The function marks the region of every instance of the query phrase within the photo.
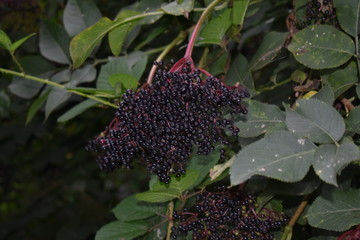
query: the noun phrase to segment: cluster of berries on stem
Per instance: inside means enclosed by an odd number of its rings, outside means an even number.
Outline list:
[[[334,26],[335,27],[339,28],[339,24],[336,15],[335,9],[333,6],[332,0],[310,0],[306,5],[306,14],[305,19],[299,22],[298,25],[298,29],[302,29],[310,25],[317,24],[329,24]]]
[[[262,208],[259,212],[255,197],[244,193],[237,188],[228,189],[225,187],[218,187],[213,191],[209,191],[205,190],[196,195],[196,202],[194,206],[189,209],[185,208],[180,211],[173,211],[173,217],[174,225],[172,228],[172,239],[182,238],[192,232],[192,239],[197,240],[269,240],[275,238],[269,231],[278,229],[285,225],[288,221],[288,217],[282,214],[269,209]]]
[[[139,158],[149,171],[157,175],[162,182],[169,183],[171,174],[178,176],[185,173],[187,162],[196,145],[198,155],[206,155],[215,149],[216,144],[228,145],[227,132],[236,137],[240,129],[234,126],[234,122],[231,117],[225,118],[225,114],[230,114],[248,113],[241,99],[250,96],[245,88],[227,86],[209,73],[205,80],[201,78],[202,70],[194,69],[191,62],[187,62],[179,64],[174,64],[170,70],[163,63],[156,63],[159,68],[154,77],[155,83],[144,88],[137,92],[129,90],[124,94],[115,117],[108,127],[97,137],[88,144],[88,150],[99,152],[97,161],[101,169],[111,171],[117,167],[132,168],[131,164],[134,158]],[[225,149],[220,149],[222,157]]]

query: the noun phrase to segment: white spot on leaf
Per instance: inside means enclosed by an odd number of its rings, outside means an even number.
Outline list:
[[[280,168],[276,169],[280,172],[284,171]]]
[[[261,168],[257,170],[260,172],[262,172],[266,171],[265,168]]]
[[[305,139],[300,138],[300,139],[297,140],[297,141],[300,145],[304,145],[305,143]]]

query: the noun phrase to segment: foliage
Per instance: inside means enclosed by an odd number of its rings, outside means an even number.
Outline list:
[[[130,239],[170,239],[174,209],[182,213],[194,203],[194,196],[217,184],[230,186],[257,197],[258,204],[251,208],[256,216],[264,209],[281,212],[292,218],[285,228],[280,227],[274,232],[276,239],[333,239],[349,233],[357,234],[356,226],[360,224],[359,214],[360,124],[359,44],[360,0],[309,1],[303,0],[230,0],[200,1],[196,0],[170,1],[159,0],[117,1],[68,0],[57,3],[41,0],[35,7],[44,15],[35,34],[9,28],[9,24],[0,21],[0,74],[0,118],[2,123],[0,142],[0,194],[6,196],[0,204],[0,219],[3,223],[0,237],[8,239],[93,239],[101,240]],[[169,184],[160,183],[156,177],[148,178],[141,163],[129,172],[122,169],[106,175],[97,169],[95,158],[83,150],[86,142],[101,131],[110,122],[126,89],[139,90],[152,83],[155,67],[150,62],[161,61],[166,65],[177,58],[182,67],[190,58],[205,73],[211,73],[227,84],[247,87],[252,98],[245,101],[248,111],[246,115],[227,116],[240,130],[238,137],[230,137],[228,146],[218,146],[207,157],[191,153],[185,176],[172,176]],[[20,6],[5,0],[1,5],[3,13],[11,9],[22,11]],[[184,58],[183,50],[187,43],[186,36],[198,31],[191,26],[197,24],[199,32],[198,38],[191,38]],[[225,157],[220,157],[219,148],[225,148]],[[109,205],[116,219],[108,215]]]

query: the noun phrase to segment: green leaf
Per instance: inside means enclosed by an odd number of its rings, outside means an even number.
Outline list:
[[[360,84],[358,84],[356,88],[356,92],[359,99],[360,99]]]
[[[336,15],[342,29],[350,35],[357,38],[360,32],[360,0],[334,0],[333,3],[336,9]]]
[[[254,100],[248,100],[248,113],[243,121],[238,121],[234,124],[240,129],[239,136],[242,137],[256,137],[262,134],[267,132],[268,130],[276,125],[282,124],[285,120],[285,115],[277,106],[264,103]]]
[[[255,71],[260,69],[264,67],[268,64],[271,63],[280,51],[281,50],[288,35],[287,31],[283,33],[281,32],[268,32],[264,37],[256,53],[253,57],[250,62],[250,69],[251,71]]]
[[[233,63],[230,67],[228,72],[226,76],[226,83],[229,85],[234,85],[239,82],[241,85],[246,87],[249,91],[250,95],[251,95],[255,94],[255,90],[254,83],[252,76],[250,72],[249,65],[247,59],[241,54],[239,54],[236,58]]]
[[[345,129],[345,124],[343,119],[339,113],[331,106],[324,103],[318,100],[312,99],[305,99],[297,101],[297,108],[294,110],[286,109],[286,125],[291,131],[301,135],[317,143],[333,143],[341,139],[344,133]]]
[[[287,182],[293,182],[300,181],[307,173],[311,164],[316,147],[313,143],[290,132],[280,131],[269,135],[267,135],[262,139],[245,147],[237,154],[234,162],[230,169],[230,175],[231,185],[236,185],[241,183],[256,175],[261,175]]]
[[[6,33],[2,30],[0,28],[0,47],[5,49],[9,51],[10,51],[12,43],[10,39]]]
[[[109,78],[109,82],[111,86],[115,88],[118,84],[122,84],[120,85],[125,89],[129,89],[136,90],[138,86],[138,80],[134,77],[132,75],[121,73],[115,73],[117,74],[112,74]]]
[[[85,83],[94,81],[96,77],[96,69],[92,64],[88,64],[81,68],[75,70],[71,75],[70,81],[68,85],[67,83],[67,87],[74,87],[82,83]]]
[[[226,9],[218,16],[210,20],[210,21],[201,31],[199,40],[196,42],[201,43],[217,44],[221,45],[221,42],[226,32],[229,28],[231,25],[231,9]]]
[[[31,105],[28,111],[26,120],[26,124],[28,124],[33,118],[43,104],[46,100],[50,92],[49,90],[47,91],[36,99]]]
[[[121,57],[122,58],[117,58],[111,59],[108,63],[101,66],[100,74],[99,74],[96,85],[97,89],[108,90],[113,90],[113,89],[109,83],[110,76],[114,74],[120,73],[125,74],[132,75],[132,73],[130,70],[125,58]]]
[[[220,155],[219,148],[215,148],[215,150],[213,151],[208,155],[207,156],[195,154],[197,150],[194,150],[191,158],[187,167],[188,171],[191,170],[196,170],[199,174],[197,179],[194,183],[193,186],[197,186],[199,184],[208,176],[209,176],[210,169],[219,161],[220,157]]]
[[[357,67],[355,62],[351,62],[346,68],[338,70],[330,74],[328,78],[327,77],[327,82],[329,83],[333,90],[335,95],[335,98],[339,97],[340,95],[350,88],[358,81],[357,74]]]
[[[11,51],[13,52],[19,47],[27,40],[31,37],[37,34],[33,33],[29,35],[18,40],[11,45],[10,50]]]
[[[69,46],[70,38],[63,27],[57,24],[46,21],[42,21],[40,28],[40,34],[39,45],[41,54],[46,58],[55,62],[65,64],[70,64],[69,55]]]
[[[329,105],[332,105],[334,103],[335,99],[335,95],[333,89],[328,85],[330,84],[324,84],[320,90],[319,90],[317,94],[313,96],[313,99],[316,99],[325,103]]]
[[[358,106],[351,110],[347,118],[346,117],[346,122],[349,127],[350,127],[352,131],[357,132],[355,133],[360,134],[360,106]]]
[[[37,94],[38,94],[43,85],[42,83],[36,82],[20,77],[16,77],[18,76],[14,77],[10,85],[9,86],[9,90],[14,94],[22,98],[29,99],[30,99],[36,95]]]
[[[137,237],[139,237],[143,235],[147,232],[148,226],[147,222],[145,221],[136,221],[130,222],[116,221],[108,224],[102,227],[97,231],[95,236],[95,240],[131,240]]]
[[[171,181],[168,186],[159,182],[157,182],[153,185],[151,190],[141,193],[136,194],[136,199],[147,202],[166,202],[176,198],[180,197],[184,191],[193,186],[198,178],[199,174],[196,170],[190,170],[186,172],[185,176],[180,177],[182,178],[171,177]]]
[[[98,104],[98,102],[91,99],[87,99],[76,105],[60,116],[57,120],[59,122],[65,122],[70,120],[97,104]]]
[[[109,42],[110,48],[112,52],[115,56],[118,56],[121,52],[123,44],[126,38],[129,33],[136,25],[138,21],[139,20],[135,21],[134,21],[121,25],[113,30],[109,33]],[[120,12],[116,18],[115,22],[120,22],[126,19],[126,18],[134,16],[139,14],[139,12],[132,11],[128,10],[125,10]]]
[[[337,182],[336,178],[338,173],[346,166],[353,161],[360,159],[360,152],[358,148],[354,143],[348,142],[349,143],[344,143],[338,146],[332,144],[328,144],[320,145],[315,153],[313,165],[315,171],[318,176],[324,181],[330,184],[337,186]]]
[[[341,65],[345,63],[354,55],[355,47],[353,40],[349,36],[333,27],[329,25],[312,25],[300,31],[294,35],[292,41],[288,47],[289,51],[293,54],[297,61],[312,69],[320,69],[333,68]]]
[[[192,10],[194,6],[194,0],[183,0],[181,3],[177,3],[180,1],[174,1],[168,4],[164,5],[161,9],[168,14],[179,16],[181,15],[188,16],[188,15]]]
[[[243,23],[245,16],[250,0],[235,0],[233,1],[232,18],[232,24],[237,25],[243,25]]]
[[[70,43],[70,54],[73,62],[73,66],[76,68],[80,66],[84,62],[94,49],[98,45],[99,45],[104,36],[111,30],[115,23],[108,18],[104,17],[97,22],[93,25],[81,32],[72,39]]]
[[[71,93],[70,93],[65,90],[61,88],[57,88],[53,87],[47,99],[45,106],[45,118],[47,119],[52,112],[62,104],[64,103],[71,97]]]
[[[166,205],[162,204],[149,203],[140,201],[139,200],[135,198],[135,195],[131,195],[120,202],[112,211],[117,219],[126,222],[137,220],[144,219],[157,215],[161,214],[165,214],[166,210]]]
[[[136,59],[135,63],[133,65],[129,64],[131,55],[130,54],[127,60],[128,64],[130,65],[131,69],[132,75],[133,76],[139,81],[140,81],[141,77],[143,74],[147,64],[148,59],[147,55],[143,56],[142,56],[138,59]]]
[[[360,190],[358,189],[340,190],[342,189],[335,189],[329,193],[330,194],[326,193],[321,195],[315,199],[308,212],[306,216],[310,225],[314,227],[328,230],[333,231],[343,231],[347,230],[352,226],[360,224]]]
[[[66,30],[70,36],[74,36],[88,27],[94,24],[101,18],[101,14],[99,10],[92,0],[69,0],[66,5],[64,10],[63,19],[64,26]]]

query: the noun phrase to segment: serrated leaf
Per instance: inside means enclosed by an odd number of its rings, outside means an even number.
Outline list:
[[[334,189],[330,194],[330,196],[326,196],[323,194],[316,198],[310,207],[306,217],[307,217],[309,224],[314,227],[328,230],[333,231],[344,231],[355,225],[360,224],[360,190],[356,189],[343,190],[339,189]]]
[[[31,105],[28,111],[26,120],[26,124],[28,124],[33,118],[43,104],[46,100],[50,92],[51,91],[46,91],[46,92],[37,98]]]
[[[131,240],[135,238],[143,235],[147,232],[148,226],[148,225],[146,221],[136,221],[130,222],[117,221],[107,224],[102,227],[97,231],[95,236],[95,240]]]
[[[280,131],[269,135],[267,135],[262,139],[245,147],[237,154],[234,162],[230,169],[230,175],[231,185],[236,185],[241,183],[256,175],[261,175],[287,182],[296,182],[301,180],[307,173],[311,164],[316,147],[313,143],[290,132]]]
[[[244,20],[245,16],[250,0],[235,0],[233,1],[232,18],[232,24],[237,25],[242,25]]]
[[[333,104],[335,100],[335,96],[334,92],[330,86],[328,85],[330,84],[325,84],[318,92],[316,95],[314,95],[313,99],[316,99],[325,103],[329,105],[331,105]]]
[[[231,9],[226,9],[218,16],[210,20],[210,22],[201,30],[199,39],[201,39],[196,42],[200,43],[204,43],[217,44],[221,45],[221,41],[223,38],[226,32],[231,25]]]
[[[358,37],[358,36],[360,32],[360,0],[334,0],[333,3],[336,9],[336,15],[342,29],[349,34],[354,37]]]
[[[98,45],[99,45],[104,36],[111,30],[115,23],[108,18],[104,17],[97,22],[80,33],[73,38],[70,43],[70,54],[73,62],[73,66],[76,68],[80,66],[84,62],[94,49]]]
[[[354,55],[355,47],[353,40],[349,36],[333,27],[329,25],[312,25],[300,31],[294,35],[292,41],[288,47],[289,51],[293,54],[297,61],[312,69],[320,69],[333,68],[341,65],[345,63]]]
[[[27,40],[31,37],[37,34],[33,33],[29,35],[18,40],[11,45],[10,50],[11,51],[13,52],[19,47]]]
[[[358,106],[351,110],[346,120],[347,125],[351,128],[351,130],[359,134],[360,134],[360,106]]]
[[[129,33],[136,25],[138,21],[132,21],[132,22],[121,25],[113,30],[109,33],[109,42],[110,48],[112,52],[115,56],[118,56],[121,52],[123,44],[126,38]],[[124,10],[119,13],[115,21],[118,22],[125,20],[126,18],[134,16],[139,14],[139,12],[132,11],[128,10]]]
[[[308,138],[314,142],[319,143],[333,143],[336,141],[340,140],[343,135],[345,130],[345,126],[344,121],[340,114],[331,106],[325,103],[315,99],[306,99],[297,101],[297,107],[294,111],[288,108],[286,110],[286,124],[289,130],[296,133]]]
[[[45,106],[45,118],[47,119],[52,112],[62,104],[66,102],[71,96],[71,93],[61,88],[57,88],[53,87],[47,99]]]
[[[99,10],[92,0],[69,0],[66,4],[64,11],[63,18],[64,27],[70,36],[74,36],[88,27],[94,24],[101,18],[101,14]]]
[[[94,100],[90,99],[87,99],[76,105],[60,116],[57,120],[59,122],[65,122],[70,120],[97,104],[98,104],[98,102]]]
[[[136,78],[131,75],[122,73],[115,73],[117,74],[112,74],[109,78],[109,84],[115,88],[120,83],[123,88],[124,89],[129,89],[136,90],[138,86],[138,82]]]
[[[260,69],[264,67],[268,64],[272,62],[282,48],[286,39],[289,33],[285,32],[268,32],[264,37],[256,53],[253,57],[250,62],[250,71],[255,71]]]
[[[238,121],[234,123],[240,129],[239,136],[242,137],[255,137],[267,132],[267,130],[273,127],[278,124],[282,124],[285,120],[285,115],[277,106],[263,103],[255,100],[248,100],[248,113],[243,121]]]
[[[180,3],[177,3],[180,1],[174,1],[170,3],[163,6],[162,7],[161,9],[168,14],[179,16],[181,15],[188,16],[188,15],[192,10],[194,6],[194,0],[184,0]]]
[[[165,214],[166,210],[166,205],[157,203],[158,204],[152,203],[142,202],[135,198],[135,195],[131,195],[120,202],[112,211],[117,219],[126,222],[142,219],[144,219],[160,214]]]
[[[320,145],[316,152],[315,151],[313,166],[316,173],[322,180],[330,184],[337,186],[337,182],[336,178],[340,170],[341,170],[350,163],[355,160],[360,159],[360,152],[357,146],[353,143],[347,142],[349,143],[344,143],[338,146],[332,144],[328,144]]]
[[[199,174],[196,170],[190,170],[186,172],[185,176],[181,176],[180,178],[172,177],[169,186],[159,182],[157,182],[152,186],[152,190],[141,193],[136,194],[136,199],[147,202],[166,202],[173,199],[180,197],[184,191],[192,187],[198,178]]]
[[[249,91],[250,95],[253,95],[255,92],[254,82],[252,76],[250,72],[249,65],[247,59],[241,54],[239,54],[236,58],[233,63],[230,67],[229,70],[226,75],[226,83],[229,85],[234,85],[238,82],[243,86],[245,86]]]
[[[330,74],[327,80],[334,92],[335,96],[335,98],[339,97],[340,95],[350,88],[358,81],[357,74],[357,67],[355,62],[351,62],[346,68],[338,70]]]
[[[1,47],[9,51],[10,51],[12,43],[10,39],[6,33],[2,30],[0,28],[0,47]]]
[[[40,28],[40,33],[39,46],[41,54],[46,58],[55,62],[59,63],[66,64],[70,63],[69,52],[69,48],[70,38],[63,27],[54,23],[46,21],[42,21]]]

